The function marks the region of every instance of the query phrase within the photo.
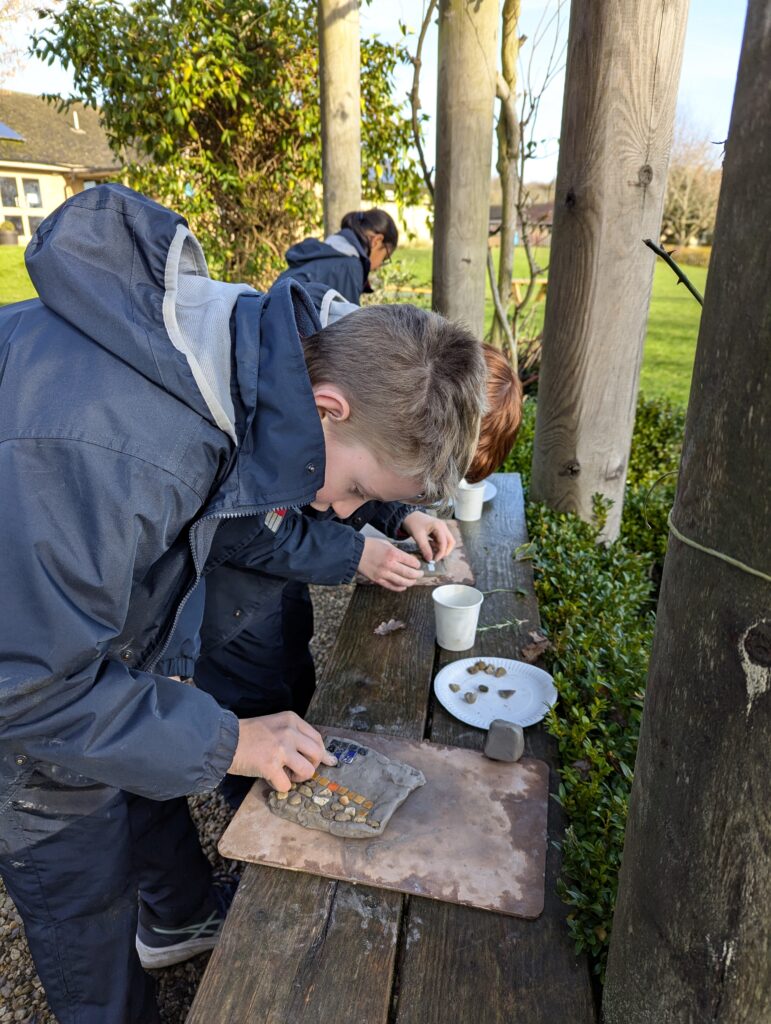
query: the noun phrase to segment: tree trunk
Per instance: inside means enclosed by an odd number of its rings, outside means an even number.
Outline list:
[[[671,536],[667,554],[630,809],[604,999],[606,1024],[758,1024],[771,1020],[771,817],[769,813],[769,752],[771,748],[771,520],[771,291],[768,287],[768,252],[771,245],[771,92],[767,83],[771,56],[771,6],[768,0],[750,0],[728,143],[712,258],[700,331],[673,524],[682,535],[766,575],[764,579]]]
[[[361,141],[359,0],[319,0],[318,12],[320,63],[323,197],[324,227],[327,234],[336,232],[345,213],[361,208]]]
[[[493,108],[496,85],[496,44],[499,18],[498,0],[441,0],[439,11],[438,95],[433,266],[433,307],[446,316],[464,322],[481,338],[484,326],[485,283],[493,125]]]
[[[593,494],[601,493],[614,502],[605,528],[608,540],[618,535],[655,257],[642,245],[642,238],[659,236],[689,0],[596,0],[572,4],[550,269],[539,385],[531,495],[558,509],[575,511],[590,520]]]
[[[497,129],[498,149],[497,169],[500,177],[502,197],[502,212],[498,277],[498,291],[504,311],[508,310],[511,300],[515,242],[517,230],[517,167],[520,139],[520,128],[516,108],[517,59],[519,50],[518,22],[520,14],[521,0],[504,0],[502,19],[502,40],[501,45],[502,73],[498,91],[500,107]],[[496,315],[493,321],[491,342],[501,349],[506,338],[506,331]],[[515,364],[517,356],[515,352],[509,355]]]

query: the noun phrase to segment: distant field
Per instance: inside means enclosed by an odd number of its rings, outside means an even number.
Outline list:
[[[659,261],[655,267],[653,291],[641,373],[641,391],[648,397],[663,397],[677,404],[686,405],[688,397],[701,310],[697,302],[682,286],[678,286],[674,273]],[[410,249],[399,249],[393,262],[414,276],[415,283],[424,286],[430,285],[432,252],[430,248]],[[685,271],[698,290],[703,294],[706,282],[707,269],[698,267],[686,267]],[[526,265],[524,254],[518,249],[515,262],[515,277],[526,277]],[[542,328],[544,303],[538,303],[532,326],[534,332]],[[486,329],[490,325],[493,315],[493,306],[488,287],[486,306]],[[536,255],[541,266],[548,266],[549,250],[539,250]]]
[[[701,308],[682,286],[677,286],[675,277],[669,269],[659,262],[655,270],[653,293],[641,375],[641,390],[648,397],[663,397],[682,405],[687,403]],[[33,297],[36,293],[25,271],[22,248],[0,247],[0,304]],[[430,288],[432,249],[426,248],[401,248],[394,257],[392,276],[396,281],[408,279],[412,286]],[[696,287],[703,293],[707,272],[705,268],[689,267],[685,270]],[[535,333],[542,328],[544,305],[542,301],[536,305],[531,329]],[[525,255],[518,249],[514,277],[526,277]],[[492,322],[493,308],[489,290],[486,306],[486,327]],[[548,264],[549,250],[539,250],[536,256],[543,267]],[[425,295],[423,301],[428,302],[431,296]]]

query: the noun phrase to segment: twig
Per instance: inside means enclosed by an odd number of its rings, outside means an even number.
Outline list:
[[[431,171],[428,167],[423,149],[421,132],[418,115],[420,108],[419,86],[422,61],[422,50],[425,38],[432,16],[438,5],[438,0],[429,0],[428,7],[421,26],[415,55],[410,57],[413,68],[413,79],[412,86],[409,96],[411,107],[411,118],[413,137],[421,165],[425,183],[433,201],[434,195],[434,185]]]
[[[504,333],[509,352],[509,356],[510,360],[516,360],[516,348],[506,312],[503,306],[496,279],[492,251],[488,244],[487,253],[487,266],[491,291],[493,299],[496,315],[499,323]]]
[[[664,248],[651,239],[643,239],[643,243],[648,247],[670,267],[678,278],[678,282],[684,284],[689,292],[694,296],[701,306],[703,306],[703,297],[694,286],[689,279],[672,257]]]
[[[496,624],[486,626],[478,627],[476,632],[481,632],[512,627],[517,628],[529,621],[527,620],[512,619]]]

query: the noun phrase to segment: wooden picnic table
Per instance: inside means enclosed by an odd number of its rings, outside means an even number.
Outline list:
[[[554,893],[560,857],[555,843],[564,825],[562,811],[553,799],[549,806],[545,910],[535,921],[254,864],[247,865],[231,909],[187,1019],[187,1024],[451,1024],[594,1024],[596,1019],[587,961],[575,955],[565,922],[566,908]],[[431,696],[436,671],[460,655],[440,651],[435,644],[431,588],[420,587],[399,595],[374,586],[356,588],[307,717],[310,722],[481,749],[485,733],[454,720]],[[521,485],[517,474],[498,474],[491,478],[499,490],[479,521],[460,525],[479,589],[510,588],[485,597],[480,625],[516,618],[526,620],[522,627],[485,631],[469,654],[515,656],[529,631],[540,625],[530,562],[513,560],[514,549],[527,541]],[[555,744],[540,725],[527,730],[527,752],[550,763],[552,792],[556,791]],[[375,625],[393,617],[406,621],[409,628],[390,635],[386,644],[372,635]]]

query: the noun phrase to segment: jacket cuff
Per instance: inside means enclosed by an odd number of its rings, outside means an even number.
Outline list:
[[[353,552],[345,575],[340,582],[343,584],[351,583],[355,576],[363,553],[365,539],[357,530],[351,530],[353,542]]]
[[[225,776],[233,760],[239,737],[239,725],[237,717],[232,712],[223,710],[220,722],[219,736],[215,747],[211,754],[209,763],[204,766],[204,773],[192,793],[202,793],[210,791],[216,788]]]
[[[177,656],[159,662],[153,666],[153,674],[172,677],[177,676],[183,679],[193,678],[196,661],[193,657]]]

